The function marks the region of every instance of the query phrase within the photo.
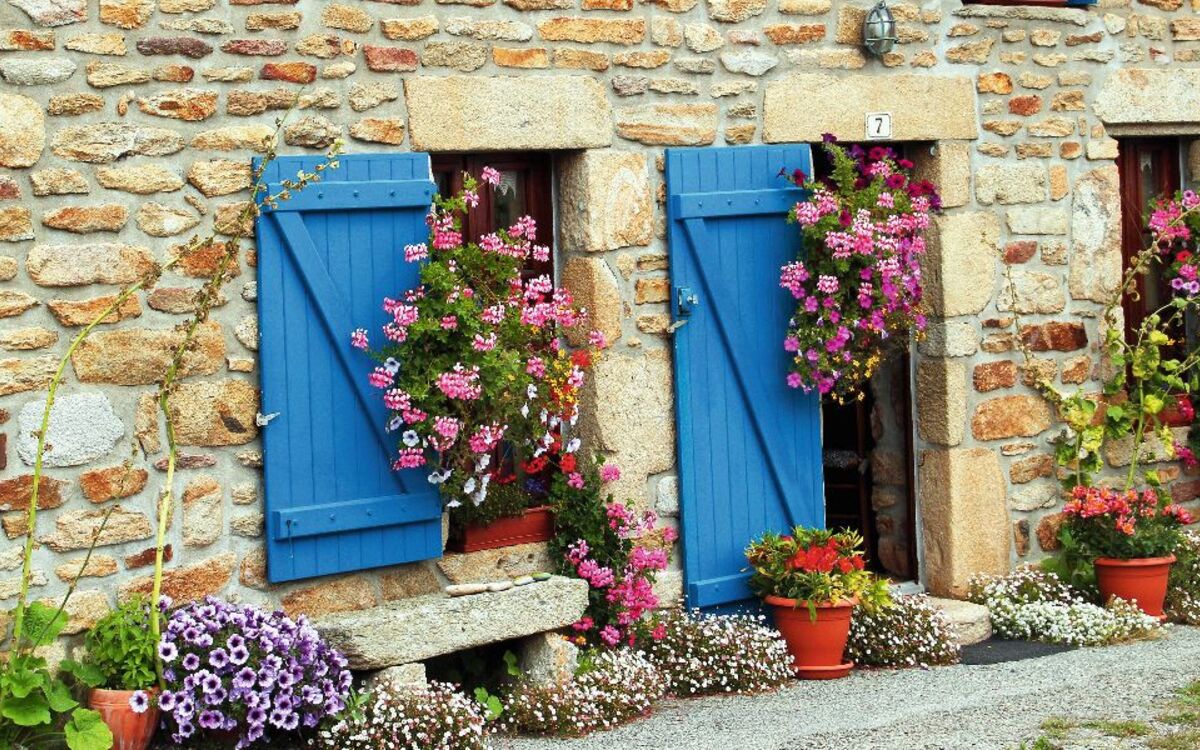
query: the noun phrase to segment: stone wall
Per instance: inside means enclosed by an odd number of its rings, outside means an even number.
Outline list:
[[[664,146],[814,141],[828,130],[848,140],[864,137],[864,112],[891,111],[895,137],[936,146],[921,168],[941,184],[949,211],[938,219],[929,264],[933,326],[914,359],[925,578],[938,591],[956,591],[974,569],[1000,569],[1045,547],[1057,499],[1046,456],[1052,416],[1022,381],[1002,272],[1011,265],[1025,337],[1046,369],[1066,384],[1094,385],[1096,333],[1091,318],[1119,273],[1115,142],[1109,131],[1194,132],[1200,125],[1195,99],[1200,22],[1182,0],[1107,0],[1092,10],[894,3],[902,43],[880,62],[863,56],[859,32],[866,4],[808,0],[358,0],[8,0],[0,9],[0,484],[6,544],[0,547],[0,603],[12,601],[30,470],[29,433],[53,365],[75,331],[122,285],[166,258],[193,232],[230,218],[247,195],[248,161],[298,92],[302,108],[285,128],[286,152],[317,152],[341,135],[349,150],[556,150],[559,267],[616,345],[594,374],[588,433],[624,470],[620,492],[673,515],[676,507],[661,157]],[[215,592],[319,615],[435,591],[441,584],[549,566],[536,545],[274,588],[265,584],[256,389],[255,255],[251,248],[201,338],[171,405],[181,427],[183,509],[172,522],[169,590],[177,599]],[[112,593],[146,590],[154,494],[163,481],[161,428],[148,397],[212,257],[195,257],[166,275],[159,287],[132,300],[73,357],[55,424],[36,555],[36,596],[57,596],[75,572],[108,496],[121,498],[72,607],[76,630],[110,605]],[[667,591],[678,591],[678,572],[667,576]]]

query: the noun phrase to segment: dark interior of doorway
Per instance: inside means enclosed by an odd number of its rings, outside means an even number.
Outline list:
[[[828,528],[851,528],[862,535],[871,568],[897,581],[914,580],[917,572],[912,411],[909,356],[897,357],[880,369],[861,400],[845,405],[827,399],[822,405],[823,452],[826,522]]]

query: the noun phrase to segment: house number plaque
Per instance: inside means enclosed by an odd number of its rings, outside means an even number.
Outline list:
[[[891,112],[882,112],[880,113],[866,113],[866,138],[869,140],[886,140],[892,138]]]

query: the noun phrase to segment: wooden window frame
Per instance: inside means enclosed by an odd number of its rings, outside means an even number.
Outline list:
[[[431,165],[435,182],[442,186],[441,175],[446,178],[451,193],[460,192],[463,186],[463,173],[467,172],[478,178],[484,167],[492,167],[502,172],[509,171],[524,173],[524,202],[528,213],[536,222],[538,243],[553,247],[554,240],[552,170],[553,156],[544,152],[527,152],[515,153],[501,152],[489,154],[431,154]],[[464,228],[464,240],[477,241],[482,236],[497,229],[491,194],[486,190],[480,190],[480,204],[469,212]],[[554,276],[554,254],[552,251],[547,262],[528,260],[524,275],[531,276],[546,274]]]
[[[1145,247],[1144,215],[1151,199],[1163,195],[1173,195],[1182,185],[1180,157],[1181,147],[1178,139],[1166,137],[1125,138],[1119,142],[1118,165],[1121,214],[1122,273],[1129,268],[1132,258]],[[1157,274],[1142,274],[1136,280],[1137,297],[1127,296],[1122,301],[1125,324],[1126,340],[1130,339],[1147,315],[1146,284],[1153,279],[1158,280],[1160,299],[1169,299],[1174,293]],[[1154,160],[1159,177],[1159,182],[1153,195],[1144,194],[1140,171],[1141,158],[1147,154]]]

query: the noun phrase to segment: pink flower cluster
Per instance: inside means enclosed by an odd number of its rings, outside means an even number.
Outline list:
[[[501,175],[494,169],[484,168],[480,182],[465,174],[462,194],[436,200],[426,220],[430,233],[427,242],[404,246],[405,261],[420,264],[420,284],[381,304],[389,320],[382,326],[384,345],[371,352],[366,329],[352,331],[351,346],[368,352],[380,363],[367,376],[371,385],[383,391],[383,404],[389,409],[388,430],[401,434],[393,466],[398,470],[429,466],[428,481],[440,486],[450,508],[469,498],[475,505],[485,501],[489,483],[502,469],[492,456],[504,440],[519,461],[537,455],[554,442],[561,426],[576,419],[578,394],[591,355],[580,358],[559,349],[558,340],[568,330],[586,322],[586,311],[577,307],[569,290],[555,287],[549,275],[524,280],[521,273],[528,260],[543,261],[549,258],[550,248],[537,244],[537,223],[526,216],[471,243],[463,234],[464,218],[480,202],[478,190],[500,185]]]
[[[1168,268],[1169,284],[1176,295],[1190,297],[1200,296],[1200,257],[1196,253],[1194,246],[1200,226],[1200,218],[1196,209],[1200,207],[1200,195],[1193,191],[1180,191],[1173,199],[1159,199],[1151,211],[1146,223],[1162,261]]]
[[[788,219],[798,224],[805,240],[803,256],[781,268],[780,285],[796,299],[796,310],[784,339],[784,349],[793,355],[787,385],[842,399],[854,397],[882,360],[882,350],[893,337],[924,328],[926,321],[921,308],[922,291],[920,261],[926,249],[923,234],[930,224],[930,212],[941,206],[933,185],[911,179],[912,162],[897,158],[889,148],[876,147],[866,151],[857,146],[845,149],[828,138],[824,149],[832,163],[832,178],[807,181],[803,174],[787,176],[810,191],[808,197],[793,208]]]
[[[600,627],[597,634],[601,641],[612,648],[623,641],[633,644],[637,637],[637,626],[644,616],[657,608],[660,602],[653,589],[656,573],[668,568],[669,556],[666,549],[677,537],[675,531],[668,527],[656,530],[657,517],[651,510],[639,515],[618,502],[607,507],[609,526],[623,539],[632,539],[634,543],[628,557],[619,571],[599,563],[590,556],[591,551],[586,541],[580,538],[568,548],[566,558],[574,566],[576,574],[587,582],[592,589],[600,591],[615,613],[615,620]],[[594,619],[588,615],[575,624],[574,629],[582,633],[593,630],[596,626]],[[655,531],[665,547],[647,546],[640,543],[651,536]],[[651,631],[652,638],[657,633],[662,632],[656,628]]]

